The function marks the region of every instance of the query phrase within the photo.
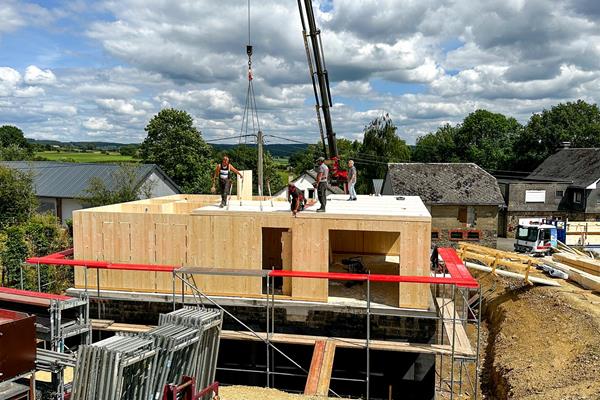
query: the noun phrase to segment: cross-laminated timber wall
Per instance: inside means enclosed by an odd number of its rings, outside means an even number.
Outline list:
[[[431,228],[431,217],[419,198],[410,197],[398,201],[395,197],[361,197],[355,202],[345,202],[334,198],[328,203],[328,213],[303,212],[292,218],[287,202],[262,202],[262,212],[260,202],[232,200],[230,210],[212,206],[219,201],[219,196],[187,195],[176,195],[166,197],[76,211],[73,218],[75,258],[121,262],[221,268],[263,269],[264,249],[281,248],[282,269],[324,272],[329,271],[330,259],[334,253],[353,254],[374,254],[398,256],[400,275],[428,275]],[[100,270],[100,288],[106,290],[172,292],[172,276],[168,273]],[[236,278],[204,275],[196,278],[198,285],[205,293],[236,296],[260,296],[262,292],[261,278],[250,277]],[[289,278],[283,285],[283,292],[292,299],[303,300],[328,301],[328,280]],[[424,309],[428,308],[430,295],[427,284],[400,284],[398,306]],[[85,285],[84,271],[77,269],[75,283],[78,288]],[[96,271],[89,270],[88,275],[88,287],[95,287]]]

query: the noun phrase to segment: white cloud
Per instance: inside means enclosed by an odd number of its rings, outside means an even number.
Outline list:
[[[17,86],[21,81],[21,74],[13,68],[7,67],[0,67],[0,96],[9,96],[13,94]]]
[[[96,103],[105,109],[116,113],[121,114],[133,116],[141,116],[146,114],[148,109],[152,107],[152,104],[148,102],[143,102],[127,101],[120,99],[114,99],[100,99],[96,100]]]
[[[23,97],[27,98],[32,97],[37,97],[42,95],[45,94],[45,90],[43,88],[34,86],[26,86],[28,87],[18,88],[14,90],[13,95],[16,97]]]
[[[62,104],[58,103],[47,103],[42,106],[42,113],[68,117],[73,116],[77,114],[77,109],[75,106]]]
[[[139,89],[130,85],[111,83],[84,83],[74,88],[75,93],[86,95],[117,98],[124,97],[130,97],[139,92]]]
[[[111,130],[115,127],[108,122],[106,118],[100,117],[90,117],[82,123],[83,127],[89,130],[94,131],[107,131]]]
[[[53,72],[49,69],[43,70],[34,65],[31,65],[26,68],[24,79],[25,83],[32,85],[52,85],[56,83],[56,77]]]

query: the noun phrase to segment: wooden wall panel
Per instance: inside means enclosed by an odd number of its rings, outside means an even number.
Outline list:
[[[281,235],[282,266],[298,270],[328,272],[330,247],[335,252],[399,255],[401,275],[429,275],[430,222],[392,219],[386,220],[325,218],[290,217],[289,213],[242,213],[188,214],[192,210],[214,201],[213,196],[177,195],[160,202],[149,200],[74,212],[74,235],[75,257],[85,259],[222,268],[262,269],[263,257],[262,241],[274,238],[263,238],[262,227],[290,229]],[[172,275],[168,273],[102,271],[100,276],[102,288],[141,291],[172,292]],[[262,296],[262,282],[259,278],[198,275],[195,280],[199,288],[207,293],[240,296]],[[327,301],[328,285],[327,280],[295,279],[284,280],[284,292],[289,292],[294,299]],[[430,296],[427,285],[403,284],[399,286],[399,305],[403,307],[428,308]],[[76,286],[83,287],[83,270],[76,270]],[[90,270],[88,274],[89,288],[95,287],[95,271]],[[160,209],[168,212],[152,211]],[[182,285],[177,284],[178,292]]]

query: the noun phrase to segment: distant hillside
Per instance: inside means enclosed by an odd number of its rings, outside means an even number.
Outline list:
[[[29,143],[44,146],[58,146],[62,148],[70,148],[88,149],[93,148],[99,150],[116,151],[125,146],[131,146],[132,144],[129,144],[113,142],[106,142],[84,141],[65,142],[52,140],[47,140],[27,139]],[[298,144],[268,144],[264,147],[273,157],[288,157],[295,152],[304,151],[307,149],[308,145]],[[238,145],[236,144],[210,144],[218,151],[230,149]],[[256,144],[246,144],[251,147],[256,147]],[[133,144],[135,146],[140,144]]]
[[[265,144],[265,150],[269,152],[273,157],[288,157],[294,153],[299,152],[305,151],[308,147],[308,145],[298,144]],[[238,145],[232,144],[211,144],[215,149],[219,150],[228,150]],[[247,144],[247,146],[252,147],[256,147],[256,144]]]

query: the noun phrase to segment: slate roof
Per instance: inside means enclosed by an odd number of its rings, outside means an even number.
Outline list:
[[[471,163],[389,163],[384,185],[383,194],[414,196],[420,196],[423,202],[428,205],[503,205],[504,201],[495,178],[475,164]]]
[[[529,175],[527,179],[545,179],[555,181],[565,181],[572,182],[572,186],[581,187],[586,187],[600,179],[600,148],[569,148],[562,149],[549,157]]]
[[[31,171],[34,176],[34,184],[37,197],[76,198],[83,196],[91,178],[96,177],[103,180],[108,189],[115,189],[117,185],[114,174],[121,166],[117,164],[93,163],[73,163],[38,161],[33,162],[25,161],[2,161],[0,165],[23,171]],[[179,188],[156,164],[139,164],[136,173],[137,184],[141,185],[153,171],[178,193],[181,192]]]

